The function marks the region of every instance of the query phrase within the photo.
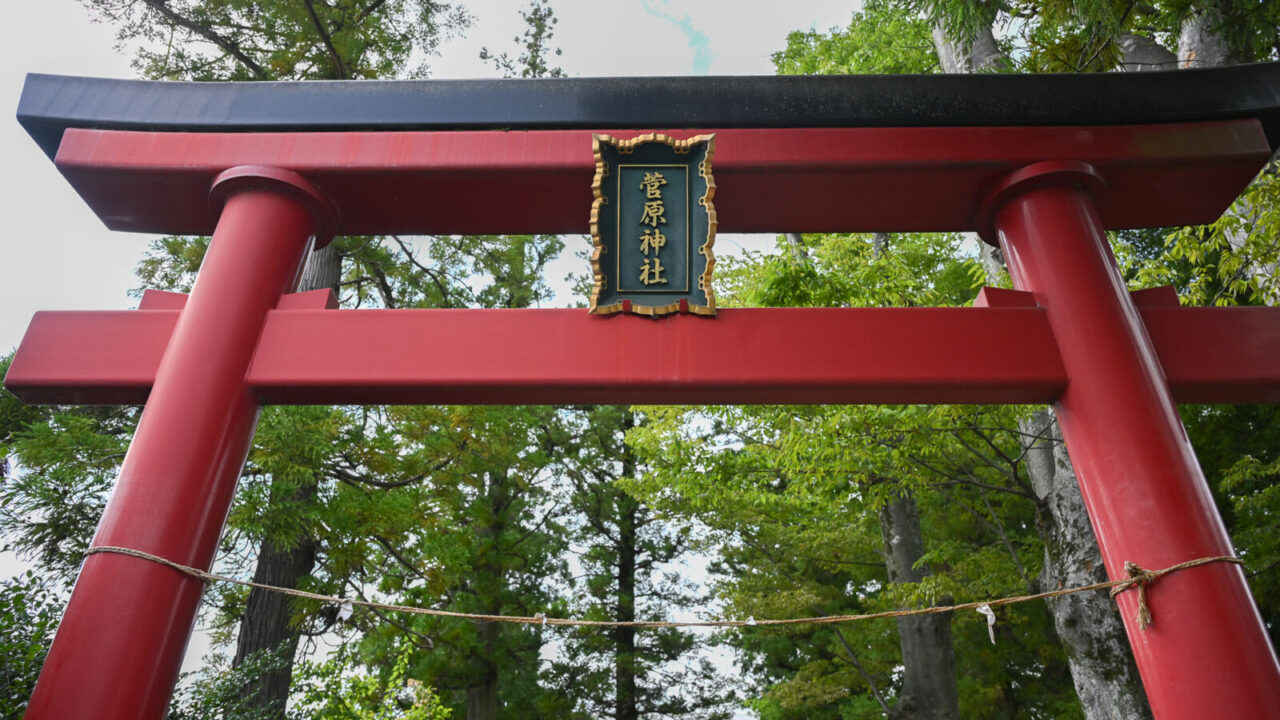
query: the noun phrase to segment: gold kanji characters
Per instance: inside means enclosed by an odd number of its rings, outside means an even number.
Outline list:
[[[647,256],[651,250],[656,254],[666,245],[666,238],[660,230],[652,229],[646,229],[641,236],[641,252]]]
[[[661,194],[660,187],[667,184],[667,181],[661,172],[646,172],[640,186],[645,192],[646,199],[661,199]]]
[[[660,275],[665,268],[662,265],[660,259],[656,258],[651,259],[645,259],[640,270],[640,280],[644,285],[663,284],[667,284],[668,280]]]
[[[648,225],[655,228],[660,224],[666,224],[665,209],[662,199],[645,201],[640,220],[640,225]]]
[[[648,226],[640,237],[640,249],[645,258],[640,270],[639,278],[641,283],[647,286],[668,283],[668,279],[662,275],[664,268],[659,257],[660,251],[666,244],[668,238],[657,228],[661,224],[666,224],[665,209],[661,187],[669,183],[660,171],[645,172],[642,182],[638,185],[644,193],[645,200],[639,225]]]

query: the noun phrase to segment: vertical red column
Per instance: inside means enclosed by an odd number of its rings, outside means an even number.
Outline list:
[[[327,242],[332,231],[332,209],[322,195],[301,176],[274,168],[240,167],[225,172],[213,183],[213,202],[225,204],[196,282],[167,347],[140,422],[93,543],[140,550],[203,569],[211,565],[260,410],[243,383],[267,312],[296,282],[312,241]],[[173,689],[204,588],[198,580],[148,560],[101,552],[86,558],[25,716],[42,720],[163,718]]]
[[[1097,171],[1083,163],[1045,162],[1014,172],[991,194],[982,213],[985,237],[997,236],[1016,287],[1031,291],[1048,315],[1070,382],[1055,407],[1110,577],[1123,579],[1125,560],[1153,570],[1200,557],[1233,555],[1232,548],[1169,392],[1158,359],[1117,267],[1091,196],[1104,184]],[[1131,645],[1157,720],[1209,718],[1225,714],[1241,720],[1280,718],[1280,666],[1239,566],[1216,562],[1163,576],[1147,593],[1155,624],[1142,630],[1135,619],[1136,590],[1118,597]]]

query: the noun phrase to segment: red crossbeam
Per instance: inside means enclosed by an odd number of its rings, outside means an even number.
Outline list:
[[[1105,226],[1112,229],[1212,222],[1229,206],[1271,154],[1267,140],[1257,120],[1143,126],[670,130],[676,138],[709,131],[717,134],[713,164],[718,190],[715,200],[722,232],[932,231],[974,229],[974,203],[1004,174],[1030,163],[1058,159],[1089,162],[1103,173],[1110,187],[1096,201]],[[268,165],[301,173],[330,195],[341,209],[338,234],[521,233],[587,233],[594,162],[589,131],[262,133],[165,133],[69,129],[55,159],[60,170],[105,223],[114,229],[146,232],[208,234],[217,219],[206,200],[213,177],[226,168],[243,164]],[[610,131],[626,138],[642,132]]]
[[[352,310],[278,309],[269,314],[246,382],[265,404],[517,404],[633,403],[646,404],[757,403],[1047,403],[1058,397],[1067,380],[1043,311],[1032,306],[986,308],[727,309],[714,319],[680,315],[658,320],[631,316],[598,317],[581,310]],[[23,401],[46,403],[142,404],[145,400],[179,310],[159,310],[37,313],[4,382]],[[1178,402],[1280,402],[1280,309],[1144,307],[1141,312]]]

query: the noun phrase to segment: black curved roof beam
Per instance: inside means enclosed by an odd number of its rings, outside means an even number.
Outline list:
[[[1280,62],[1219,68],[1142,73],[620,78],[493,80],[355,81],[188,83],[105,79],[29,74],[18,107],[18,120],[49,157],[53,157],[66,128],[232,132],[271,131],[544,129],[1025,126],[1150,124],[1250,118],[1261,121],[1273,152],[1280,144]]]

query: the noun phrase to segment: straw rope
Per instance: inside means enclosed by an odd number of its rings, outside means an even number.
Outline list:
[[[549,617],[539,613],[532,616],[492,615],[455,612],[345,598],[280,587],[223,576],[187,566],[147,552],[117,546],[97,546],[87,550],[86,555],[101,553],[124,555],[160,564],[206,583],[226,582],[291,596],[332,604],[367,607],[386,611],[470,620],[516,624],[587,627],[680,628],[725,628],[763,626],[820,625],[877,619],[926,615],[996,607],[1108,588],[1112,597],[1132,588],[1139,589],[1136,619],[1141,629],[1149,628],[1153,621],[1147,602],[1146,590],[1163,576],[1182,570],[1214,563],[1244,564],[1242,560],[1228,556],[1204,557],[1186,561],[1158,570],[1147,570],[1131,562],[1125,562],[1126,578],[1039,593],[934,607],[857,614],[775,619],[684,621],[612,621]]]

